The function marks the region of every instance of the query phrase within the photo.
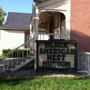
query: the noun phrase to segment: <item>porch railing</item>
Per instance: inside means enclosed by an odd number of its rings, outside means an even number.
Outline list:
[[[39,33],[38,40],[47,40],[51,38],[54,39],[65,39],[66,35],[67,34],[60,34],[48,33]]]
[[[35,37],[33,38],[30,40],[29,40],[23,44],[14,49],[8,53],[3,55],[4,56],[3,63],[3,71],[11,69],[9,68],[11,67],[15,67],[15,63],[16,64],[18,65],[20,62],[20,60],[24,61],[26,59],[24,58],[29,58],[31,54],[35,54],[34,50],[33,52],[33,47],[31,50],[29,46],[31,42],[32,43],[35,43]],[[25,48],[26,47],[28,48]]]

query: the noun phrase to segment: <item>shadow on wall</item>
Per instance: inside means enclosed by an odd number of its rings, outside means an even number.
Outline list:
[[[76,30],[71,30],[70,35],[71,38],[69,39],[73,40],[77,40],[77,51],[84,52],[90,52],[90,37],[88,33],[88,35],[81,32],[75,31]]]

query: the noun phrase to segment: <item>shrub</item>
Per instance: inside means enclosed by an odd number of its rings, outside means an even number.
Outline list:
[[[5,54],[11,51],[11,49],[4,49],[3,48],[2,53]]]
[[[18,57],[26,56],[27,54],[27,50],[29,54],[30,52],[30,50],[20,49],[15,51],[14,50],[13,54],[10,54],[10,57],[13,57],[11,56],[15,57],[19,56]],[[2,52],[4,54],[6,54],[10,52],[12,50],[10,49],[3,49]]]

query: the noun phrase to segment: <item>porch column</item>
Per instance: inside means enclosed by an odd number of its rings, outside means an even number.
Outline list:
[[[35,28],[36,36],[36,40],[38,40],[38,26],[39,14],[39,10],[40,9],[36,8],[36,17],[34,18],[35,20]]]
[[[39,10],[40,9],[36,8],[36,17],[34,18],[35,20],[35,28],[36,40],[38,40],[38,26],[39,14]],[[36,53],[35,55],[35,64],[34,67],[36,71],[37,69],[37,59],[38,57]],[[35,49],[37,50],[36,46],[36,42],[35,45]]]
[[[65,30],[66,37],[65,35],[66,40],[70,40],[70,20],[67,20],[65,21],[66,25],[66,32]]]
[[[70,20],[71,16],[70,18],[71,14],[70,16],[71,10],[71,0],[67,0],[67,12],[65,13],[66,15],[66,40],[70,40]]]

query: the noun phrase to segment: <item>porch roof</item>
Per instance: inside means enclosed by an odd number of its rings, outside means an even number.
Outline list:
[[[7,18],[6,22],[5,23],[5,24],[0,26],[0,29],[11,29],[16,30],[14,29],[19,30],[29,30],[30,22],[32,14],[28,13],[21,13],[13,12],[9,12]]]

